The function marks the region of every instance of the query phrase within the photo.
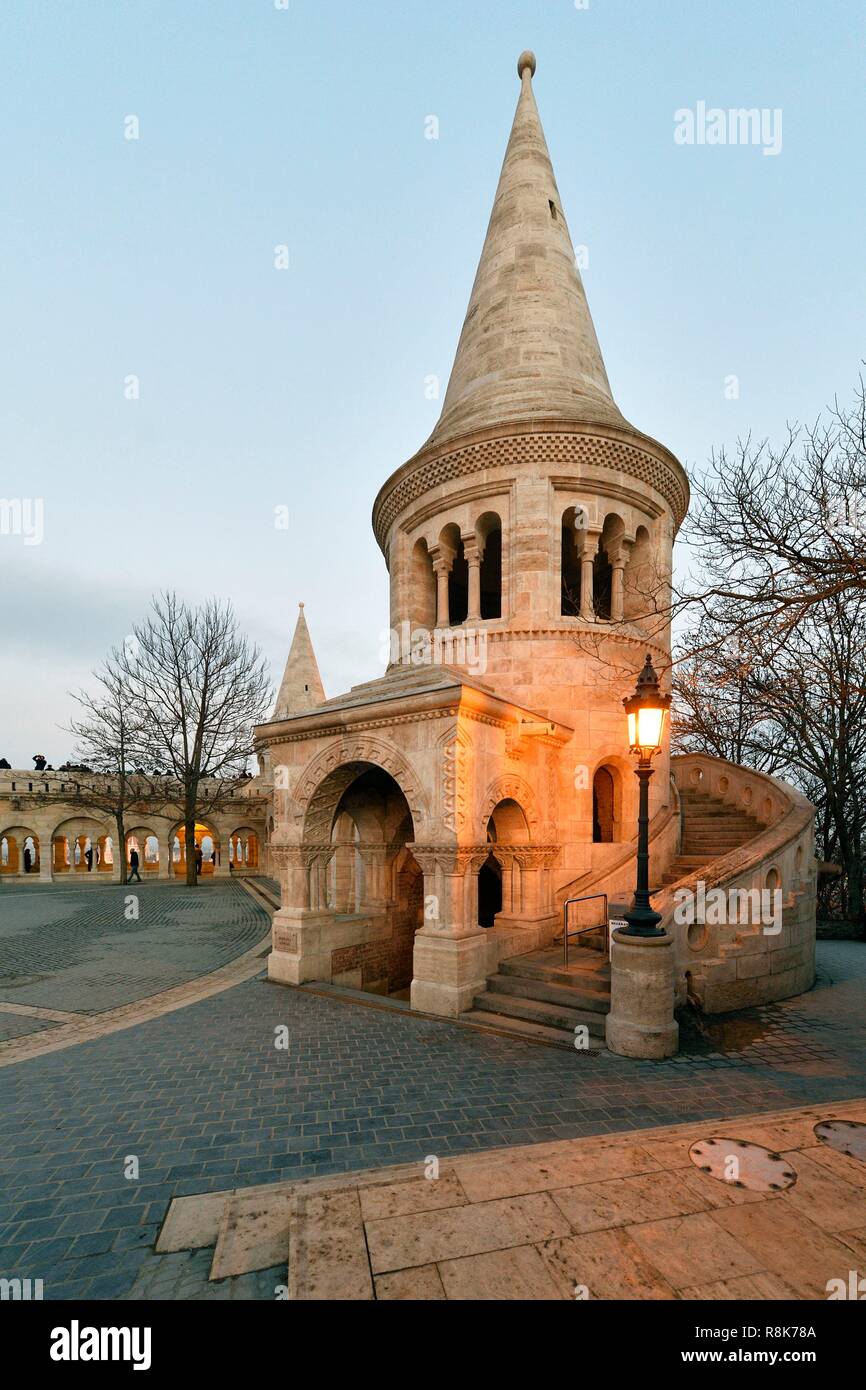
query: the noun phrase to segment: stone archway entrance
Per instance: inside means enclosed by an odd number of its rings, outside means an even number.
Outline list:
[[[424,919],[424,878],[412,850],[416,828],[408,798],[394,776],[377,764],[360,760],[347,762],[325,773],[308,799],[300,842],[271,845],[272,861],[281,867],[283,905],[274,920],[274,948],[269,965],[270,976],[298,984],[308,980],[323,980],[374,993],[405,997],[412,982],[415,936]]]
[[[504,798],[494,806],[487,823],[487,840],[490,846],[490,852],[478,871],[478,925],[484,928],[492,928],[499,913],[509,917],[520,916],[523,908],[523,890],[522,867],[516,846],[529,845],[530,829],[525,813],[519,803],[512,798]]]
[[[347,782],[346,773],[356,772],[341,789],[333,810],[327,849],[319,863],[326,908],[349,935],[361,937],[331,952],[332,981],[377,993],[407,997],[412,978],[415,933],[423,923],[423,875],[408,847],[414,836],[412,816],[406,797],[393,776],[375,765],[342,770],[334,789]]]

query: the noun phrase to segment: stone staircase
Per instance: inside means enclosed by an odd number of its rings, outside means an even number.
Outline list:
[[[570,947],[568,968],[564,966],[561,942],[551,947],[500,961],[498,972],[487,980],[486,989],[474,997],[473,1007],[461,1016],[475,1023],[489,1023],[520,1036],[574,1049],[576,1027],[587,1027],[590,1042],[603,1045],[606,1015],[610,1007],[610,967],[606,954],[574,945]]]
[[[564,968],[561,939],[550,947],[500,961],[498,972],[487,979],[486,989],[474,997],[473,1007],[461,1016],[477,1024],[485,1022],[519,1036],[573,1048],[577,1026],[587,1027],[591,1044],[604,1045],[605,1017],[610,1007],[610,967],[606,952],[606,932],[602,929],[583,933],[581,943],[570,946],[568,969]],[[702,791],[681,791],[682,831],[680,852],[652,891],[657,892],[690,876],[760,834],[763,827],[755,818]],[[621,915],[612,905],[611,914]]]
[[[704,866],[741,846],[759,834],[764,829],[758,821],[746,813],[730,807],[721,800],[703,792],[684,790],[680,792],[682,813],[682,832],[680,853],[673,861],[653,891],[669,886],[688,876],[693,875]]]

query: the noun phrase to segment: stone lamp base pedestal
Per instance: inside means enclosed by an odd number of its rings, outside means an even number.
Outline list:
[[[675,1055],[678,1049],[678,1025],[674,1017],[674,944],[672,936],[645,937],[631,936],[618,929],[613,932],[611,950],[611,1008],[606,1021],[606,1041],[608,1049],[617,1055],[643,1059],[660,1059]]]

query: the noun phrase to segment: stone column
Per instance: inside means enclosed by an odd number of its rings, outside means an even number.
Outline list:
[[[410,845],[409,849],[424,873],[425,914],[423,927],[416,933],[415,939],[411,1006],[418,1011],[454,1017],[470,1008],[475,995],[485,988],[487,969],[486,934],[477,924],[477,893],[473,894],[471,881],[489,851],[489,846],[465,848]]]
[[[272,922],[272,950],[268,958],[268,977],[281,983],[298,984],[314,980],[328,981],[331,977],[331,944],[324,929],[334,919],[326,904],[325,867],[334,847],[329,844],[285,844],[277,840],[271,842],[272,863],[281,885],[281,905]]]
[[[173,870],[172,859],[172,843],[173,837],[169,837],[166,841],[159,841],[159,859],[157,873],[157,879],[162,880],[169,879],[172,875]]]
[[[216,857],[213,872],[213,878],[228,878],[230,874],[230,864],[228,850],[229,835],[221,832],[218,836],[215,831],[214,846]]]
[[[387,846],[378,842],[360,842],[356,845],[362,856],[364,865],[364,894],[360,907],[361,911],[371,910],[377,912],[384,910],[390,900],[391,895],[387,875]]]
[[[606,1020],[606,1041],[608,1049],[615,1054],[632,1058],[659,1059],[675,1055],[678,1049],[678,1025],[674,1017],[675,962],[674,939],[670,936],[632,936],[619,929],[612,932],[611,953],[611,1008]]]
[[[468,595],[467,622],[476,622],[481,620],[481,595],[480,568],[482,555],[476,540],[473,536],[464,540],[464,554],[468,567]]]
[[[355,912],[354,894],[352,890],[355,847],[354,841],[340,840],[335,846],[334,905],[335,912],[343,914]]]
[[[40,837],[39,862],[39,878],[41,882],[53,882],[53,846],[49,836],[46,842],[48,846],[48,852],[44,853],[42,847],[43,841]]]
[[[440,628],[446,628],[450,627],[448,581],[453,562],[450,557],[439,556],[433,559],[433,567],[437,583],[437,610],[436,625]]]
[[[623,539],[609,554],[609,560],[612,567],[611,612],[611,622],[621,622],[623,618],[624,598],[624,569],[628,556],[627,543]]]
[[[585,621],[594,621],[593,584],[593,568],[600,532],[587,529],[576,533],[576,545],[581,564],[580,617]]]

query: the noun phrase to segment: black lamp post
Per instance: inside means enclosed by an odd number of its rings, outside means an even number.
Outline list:
[[[630,751],[640,758],[635,772],[639,780],[639,803],[637,869],[637,881],[632,908],[625,915],[628,926],[623,935],[652,937],[665,935],[659,925],[662,917],[650,906],[648,829],[649,825],[649,780],[653,774],[652,759],[661,751],[664,729],[671,698],[660,691],[658,677],[652,665],[651,656],[647,655],[645,664],[638,678],[635,693],[623,700],[627,717]]]

